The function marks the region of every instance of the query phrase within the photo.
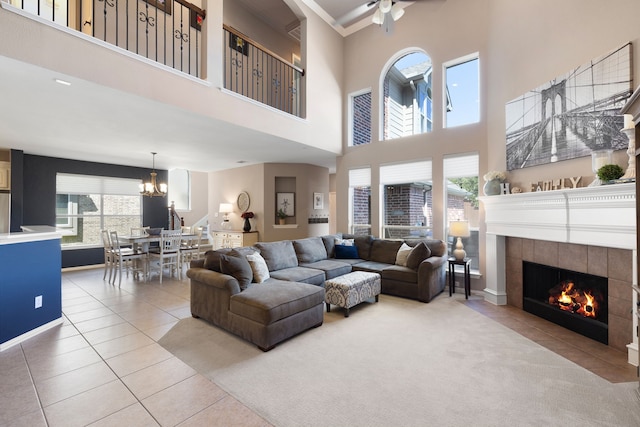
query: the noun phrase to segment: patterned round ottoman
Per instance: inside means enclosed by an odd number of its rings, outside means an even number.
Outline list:
[[[375,301],[378,302],[381,289],[381,282],[380,275],[376,273],[360,271],[356,271],[325,281],[325,300],[327,312],[330,312],[330,304],[345,308],[345,317],[349,317],[349,309],[354,306],[368,299],[375,297]]]

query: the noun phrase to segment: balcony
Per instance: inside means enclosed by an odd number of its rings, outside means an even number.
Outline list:
[[[206,11],[184,0],[0,0],[29,14],[100,40],[197,78],[206,79],[207,52],[203,48],[203,29],[206,24]],[[223,33],[225,48],[220,62],[224,72],[224,88],[255,101],[295,116],[301,117],[301,82],[304,72],[301,68],[284,60],[261,45],[228,26],[224,26]]]

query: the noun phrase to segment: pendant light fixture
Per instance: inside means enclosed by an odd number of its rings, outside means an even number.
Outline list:
[[[162,197],[166,196],[167,192],[167,183],[160,183],[158,187],[157,181],[157,174],[155,170],[155,158],[156,152],[150,152],[153,156],[153,168],[150,174],[150,181],[146,182],[143,181],[139,186],[141,195],[149,197],[154,197],[158,196]]]

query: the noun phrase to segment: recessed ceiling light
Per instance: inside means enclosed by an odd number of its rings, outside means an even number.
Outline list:
[[[241,160],[237,161],[237,163],[242,164],[248,162],[245,160]]]
[[[69,86],[71,85],[71,83],[67,81],[59,79],[55,78],[57,79],[54,79],[54,81],[62,85]]]

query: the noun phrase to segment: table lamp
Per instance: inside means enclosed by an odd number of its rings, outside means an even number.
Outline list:
[[[470,236],[469,222],[465,220],[460,220],[456,221],[451,221],[449,225],[449,234],[454,237],[457,237],[457,241],[453,253],[454,256],[457,261],[462,261],[466,257],[466,253],[464,250],[461,238]]]
[[[233,212],[233,208],[232,204],[228,203],[220,203],[219,208],[219,212],[224,214],[223,221],[221,224],[222,229],[230,229],[230,223],[228,214]]]

